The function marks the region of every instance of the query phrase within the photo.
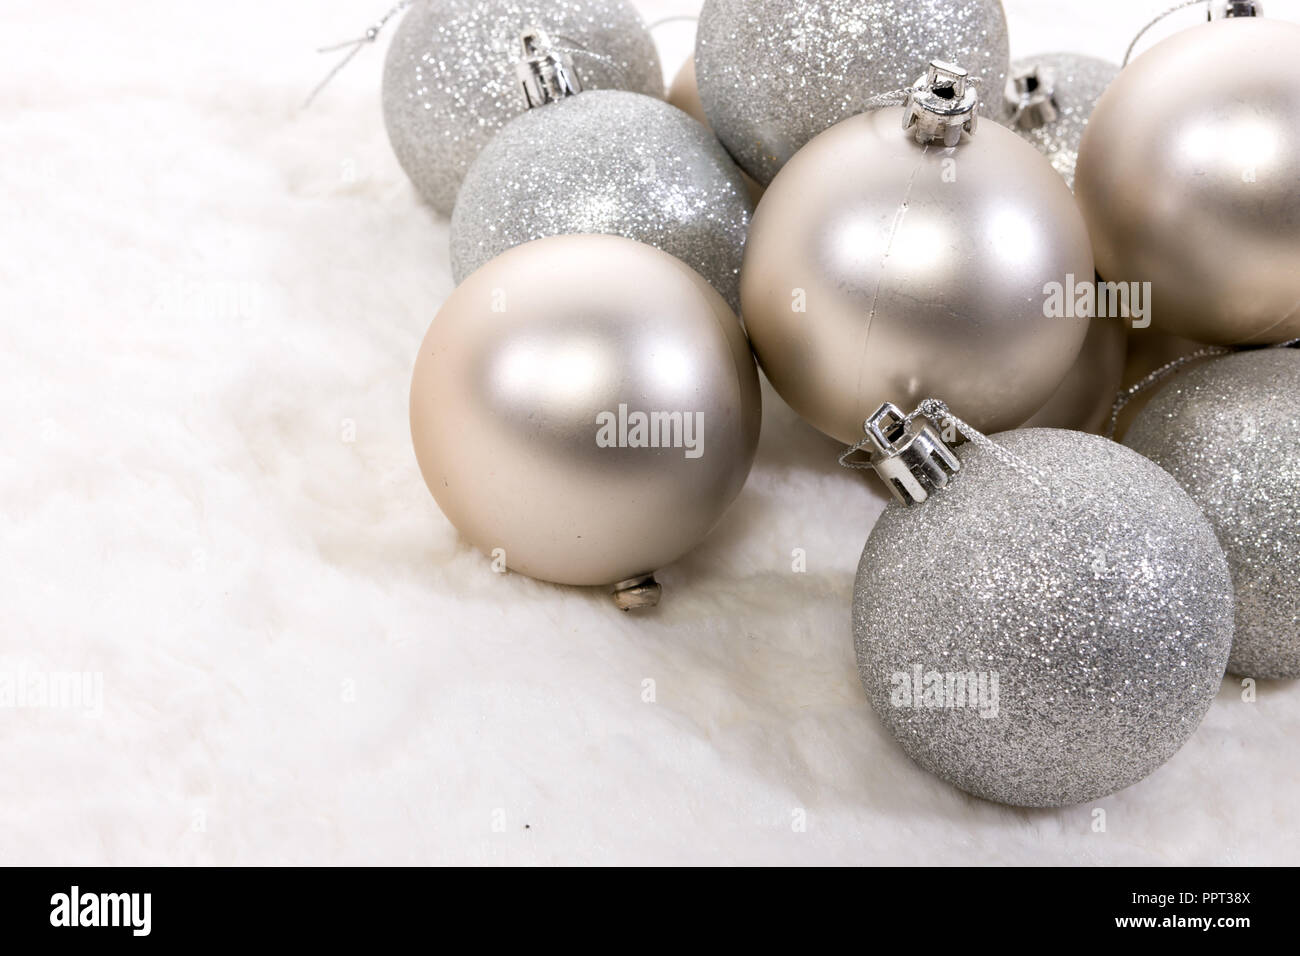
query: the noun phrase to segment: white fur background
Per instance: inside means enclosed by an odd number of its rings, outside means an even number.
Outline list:
[[[856,559],[882,500],[870,481],[836,467],[837,447],[802,424],[769,392],[760,458],[748,487],[719,530],[692,556],[661,574],[667,600],[652,617],[623,617],[604,595],[500,575],[459,541],[420,482],[407,434],[407,387],[417,343],[450,287],[446,223],[420,204],[389,150],[377,101],[384,42],[366,50],[306,113],[298,105],[331,63],[312,48],[359,34],[386,2],[142,0],[131,5],[9,0],[0,37],[0,384],[5,440],[0,446],[0,671],[103,673],[102,717],[47,706],[0,709],[0,862],[33,864],[258,863],[1296,863],[1300,685],[1265,684],[1250,704],[1230,680],[1192,743],[1147,781],[1104,801],[1106,832],[1093,832],[1094,806],[1035,813],[970,799],[913,766],[880,728],[855,677],[848,604]],[[1014,55],[1066,48],[1116,59],[1156,3],[1010,0]],[[690,23],[656,30],[670,74],[691,49]],[[640,2],[648,18],[693,11],[696,2]],[[807,574],[791,573],[794,548],[806,549]],[[656,701],[643,703],[643,681],[655,681]]]

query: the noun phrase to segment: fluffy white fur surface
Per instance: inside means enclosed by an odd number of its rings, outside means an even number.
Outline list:
[[[498,575],[452,531],[420,481],[407,434],[407,386],[417,343],[450,287],[446,223],[421,205],[389,150],[377,101],[384,42],[365,50],[306,113],[298,106],[331,62],[312,48],[359,34],[388,2],[92,3],[8,3],[0,43],[0,182],[0,386],[8,438],[0,448],[1,673],[37,679],[68,673],[101,675],[101,710],[16,703],[0,708],[0,860],[23,864],[520,863],[1296,863],[1300,686],[1266,683],[1251,704],[1229,680],[1200,731],[1175,759],[1141,784],[1092,806],[1030,813],[970,799],[912,765],[875,719],[856,678],[848,610],[856,559],[883,500],[870,481],[836,467],[837,447],[801,423],[769,390],[759,464],[737,505],[699,551],[661,575],[667,600],[649,617],[621,616],[605,595]],[[1063,48],[1117,58],[1147,13],[1123,2],[1008,3],[1016,54]],[[657,31],[671,73],[690,51],[691,26],[677,23]],[[648,18],[694,11],[686,1],[641,3]],[[792,572],[793,549],[807,552],[807,573]]]

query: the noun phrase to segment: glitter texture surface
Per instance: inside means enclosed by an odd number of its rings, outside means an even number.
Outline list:
[[[1235,674],[1259,678],[1300,678],[1300,353],[1293,348],[1244,352],[1198,366],[1178,376],[1160,391],[1131,426],[1124,443],[1167,469],[1206,513],[1226,553],[1236,589],[1236,629],[1229,669]]]
[[[1012,74],[1033,67],[1054,73],[1053,99],[1059,113],[1054,121],[1038,127],[1028,129],[1013,125],[1014,130],[1042,152],[1072,188],[1080,141],[1097,101],[1121,68],[1116,64],[1097,58],[1066,53],[1051,53],[1016,61],[1012,65]]]
[[[697,31],[696,66],[700,95],[712,128],[746,172],[765,186],[797,150],[823,130],[861,111],[872,96],[910,86],[935,58],[956,63],[980,80],[981,114],[996,118],[1004,115],[1003,90],[1010,60],[1005,13],[999,0],[825,0],[814,3],[793,3],[788,0],[705,0]]]
[[[465,172],[486,143],[510,119],[528,108],[512,69],[519,56],[519,34],[527,27],[540,26],[570,55],[587,89],[616,88],[663,96],[662,71],[654,43],[638,13],[626,0],[421,0],[408,9],[395,35],[385,62],[382,96],[383,110],[390,141],[401,164],[422,195],[441,213],[450,213]]]
[[[660,100],[623,91],[591,91],[534,109],[512,120],[485,148],[466,176],[452,219],[450,240],[453,274],[457,283],[505,250],[533,239],[560,234],[614,234],[643,242],[673,254],[701,274],[724,296],[734,311],[739,309],[739,273],[753,205],[739,169],[711,133],[690,116]]]
[[[866,543],[856,580],[853,616],[860,675],[878,716],[917,763],[963,790],[994,801],[1023,806],[1066,806],[1107,795],[1142,779],[1171,757],[1196,729],[1221,684],[1232,636],[1232,589],[1226,558],[1198,508],[1167,473],[1122,446],[1088,434],[1034,428],[995,436],[995,440],[1043,473],[1049,493],[982,449],[967,444],[957,450],[964,467],[948,486],[917,507],[888,506]],[[926,673],[997,675],[996,715],[968,707],[906,706],[898,698],[899,676],[920,667]]]

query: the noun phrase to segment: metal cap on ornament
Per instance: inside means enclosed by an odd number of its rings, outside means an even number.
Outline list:
[[[856,451],[871,447],[870,465],[887,485],[898,501],[905,505],[919,504],[927,500],[932,491],[946,487],[961,467],[960,461],[920,410],[908,416],[892,403],[885,403],[865,422],[866,440],[848,451],[841,462]]]
[[[521,58],[515,65],[516,77],[522,86],[528,108],[535,108],[582,92],[583,86],[570,57],[554,46],[548,34],[542,28],[533,26],[526,29],[520,34]]]
[[[918,144],[926,145],[940,140],[946,148],[959,144],[963,131],[973,135],[977,127],[979,100],[975,85],[966,70],[954,64],[934,60],[908,91],[903,114],[903,129],[913,131]]]
[[[1217,8],[1211,7],[1207,19],[1211,20],[1220,19],[1258,17],[1263,17],[1263,5],[1255,0],[1229,0]]]
[[[1004,93],[1006,108],[1010,115],[1009,124],[1021,129],[1037,129],[1054,122],[1059,118],[1060,110],[1056,100],[1056,72],[1048,67],[1034,64],[1014,72],[1008,78]]]

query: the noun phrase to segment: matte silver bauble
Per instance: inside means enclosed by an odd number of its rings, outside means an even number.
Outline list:
[[[1293,349],[1270,349],[1246,352],[1211,361],[1180,374],[1155,395],[1130,428],[1124,443],[1168,470],[1204,512],[1217,533],[1231,567],[1236,593],[1236,631],[1228,670],[1240,675],[1258,678],[1300,678],[1300,353]]]
[[[1220,20],[1180,32],[1146,51],[1121,73],[1100,100],[1083,137],[1076,176],[1076,192],[1092,236],[1098,272],[1111,282],[1151,282],[1152,324],[1163,332],[1214,344],[1279,343],[1300,336],[1300,126],[1300,26],[1282,21],[1251,18]]]
[[[696,68],[700,95],[712,128],[746,172],[763,185],[768,184],[787,161],[812,138],[843,119],[861,113],[872,96],[907,87],[933,58],[959,64],[980,80],[984,116],[999,117],[1009,61],[1006,17],[998,0],[705,0],[697,29]]]
[[[1069,53],[1049,53],[1012,62],[1006,88],[1006,108],[1010,115],[1006,124],[1042,152],[1072,188],[1080,143],[1090,117],[1100,96],[1121,70],[1119,66],[1106,60]]]
[[[441,510],[471,543],[488,553],[500,548],[507,567],[538,579],[569,585],[610,585],[640,578],[676,560],[702,541],[740,491],[755,457],[761,414],[757,372],[741,326],[722,298],[693,270],[660,250],[627,239],[607,236],[559,236],[515,247],[474,273],[452,293],[433,321],[415,364],[411,396],[412,435],[422,473]]]
[[[1022,426],[1028,428],[1060,428],[1100,434],[1108,424],[1116,396],[1122,386],[1128,345],[1128,328],[1121,320],[1106,318],[1094,318],[1077,359],[1052,397]]]
[[[621,91],[588,91],[540,106],[510,121],[483,150],[465,178],[451,221],[450,245],[453,274],[458,281],[509,248],[534,239],[559,234],[617,234],[652,245],[680,258],[710,281],[735,310],[739,308],[739,271],[753,206],[739,170],[706,127],[660,99]]]
[[[480,150],[507,121],[528,108],[513,70],[522,31],[536,25],[564,45],[581,71],[584,87],[625,89],[662,97],[662,71],[653,40],[638,13],[627,0],[417,0],[405,14],[389,48],[384,70],[382,100],[389,137],[399,161],[425,199],[440,213],[451,213],[461,179]]]
[[[1088,330],[1089,318],[1046,318],[1045,284],[1092,281],[1094,270],[1086,228],[1066,184],[1041,155],[1011,131],[987,122],[955,147],[921,146],[902,127],[902,110],[893,107],[847,119],[808,143],[772,183],[755,213],[742,270],[742,310],[754,349],[766,374],[782,397],[813,426],[848,444],[860,438],[863,419],[887,399],[914,403],[928,395],[945,399],[981,431],[996,431],[1020,426],[1052,396],[1075,361]]]
[[[1071,805],[1105,796],[1144,778],[1175,754],[1199,724],[1220,686],[1232,637],[1232,588],[1226,559],[1200,510],[1169,475],[1144,458],[1113,442],[1076,432],[1040,428],[994,436],[999,454],[972,443],[957,449],[961,469],[919,505],[889,504],[866,542],[857,575],[853,616],[860,676],[879,718],[918,764],[966,792],[1005,804],[1040,807]],[[1008,451],[1038,471],[1043,486],[1035,485],[1003,457]]]

